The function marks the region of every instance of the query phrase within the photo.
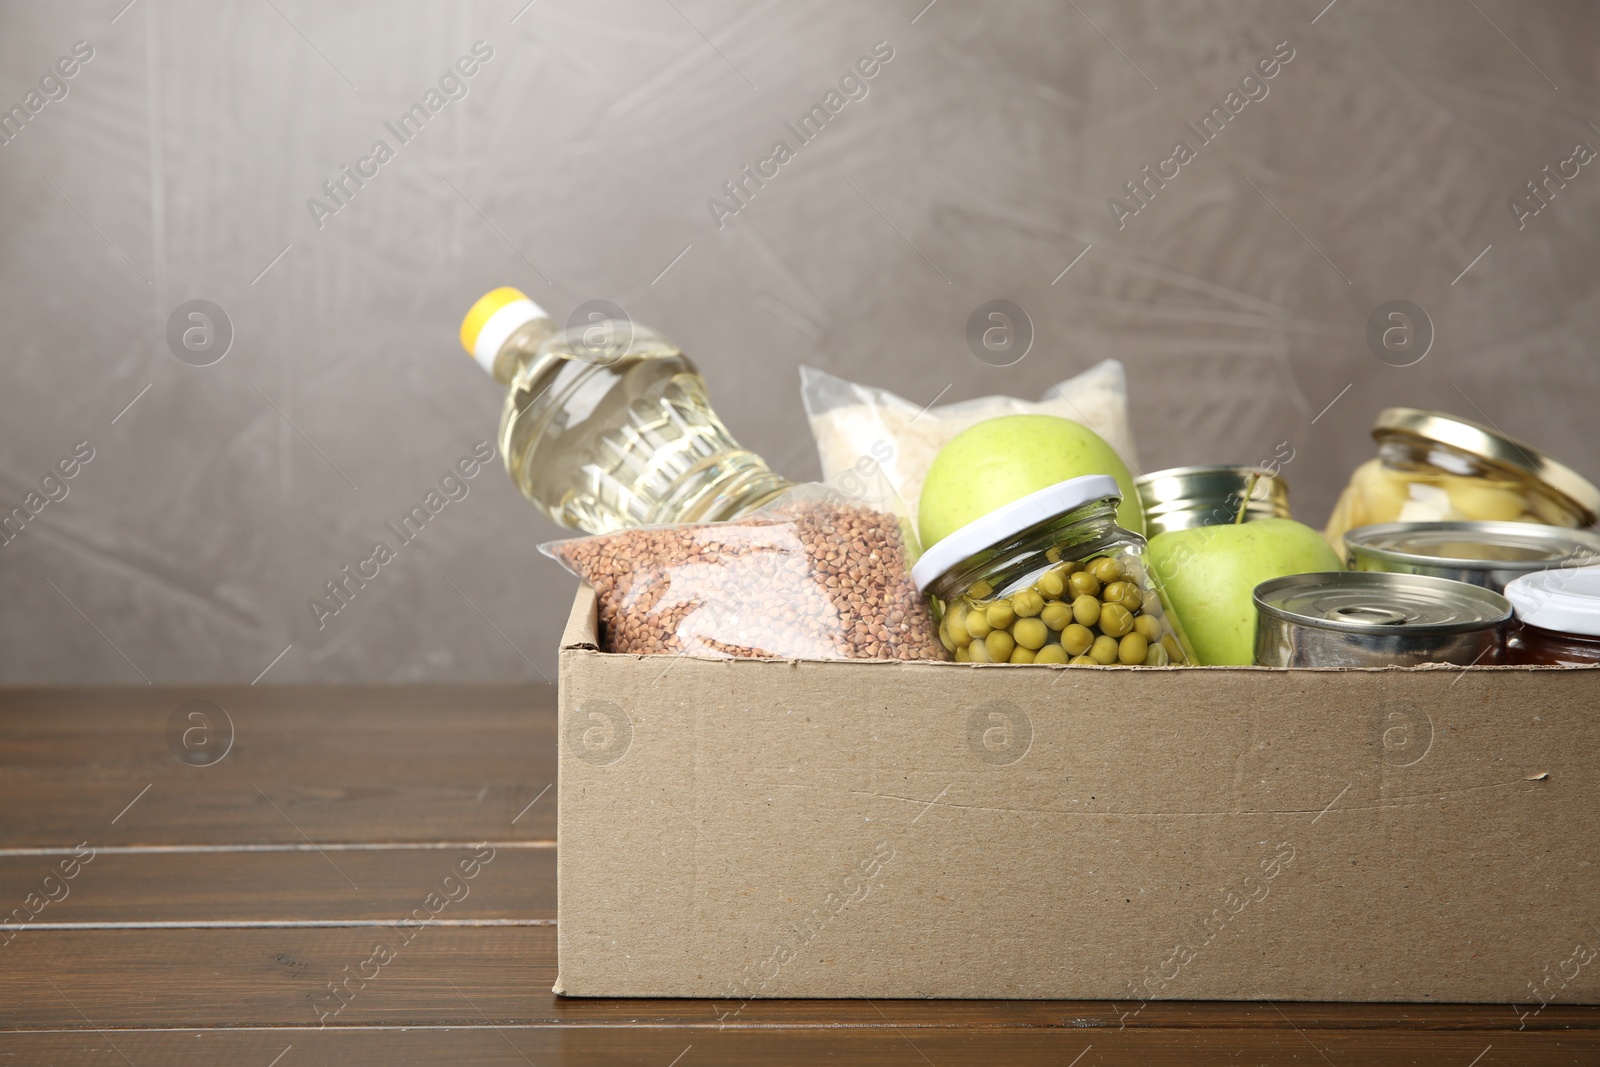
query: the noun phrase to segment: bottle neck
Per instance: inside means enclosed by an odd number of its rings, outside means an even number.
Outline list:
[[[515,376],[532,363],[541,344],[557,332],[555,321],[546,315],[529,321],[518,328],[503,342],[494,360],[492,373],[496,381],[503,385],[509,385]]]

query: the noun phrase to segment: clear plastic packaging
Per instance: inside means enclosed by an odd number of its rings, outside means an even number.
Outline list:
[[[827,486],[810,484],[797,487],[766,508],[733,521],[635,528],[541,545],[541,550],[589,583],[598,595],[602,648],[608,652],[761,658],[916,660],[949,659],[938,639],[931,610],[909,577],[916,544],[904,520],[893,508],[863,503]]]
[[[961,431],[987,419],[1016,414],[1050,414],[1089,426],[1119,452],[1128,468],[1137,470],[1137,459],[1128,423],[1125,371],[1119,360],[1106,360],[1073,378],[1057,383],[1037,403],[996,395],[934,407],[913,402],[888,391],[861,385],[810,367],[801,366],[802,395],[827,483],[869,463],[881,470],[900,497],[910,505],[909,516],[915,528],[917,506],[924,477],[938,450]]]
[[[958,661],[1092,665],[1163,666],[1193,662],[1192,652],[1178,622],[1164,601],[1156,574],[1145,565],[1145,538],[1116,525],[1116,508],[1121,499],[1113,478],[1087,475],[1027,496],[953,534],[917,563],[915,578],[941,609],[939,639]]]

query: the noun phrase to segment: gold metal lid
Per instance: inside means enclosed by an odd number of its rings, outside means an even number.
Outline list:
[[[1384,410],[1379,414],[1372,431],[1375,438],[1396,435],[1410,436],[1426,443],[1442,444],[1468,454],[1501,471],[1533,481],[1572,504],[1585,524],[1593,524],[1600,515],[1600,489],[1581,475],[1530,445],[1469,420],[1438,412],[1398,407]]]
[[[1242,503],[1247,521],[1270,517],[1291,518],[1287,484],[1284,479],[1256,468],[1225,465],[1204,465],[1168,469],[1140,476],[1133,481],[1145,513],[1147,537],[1165,531],[1209,525],[1232,524]],[[1251,493],[1247,504],[1244,499],[1247,489]]]

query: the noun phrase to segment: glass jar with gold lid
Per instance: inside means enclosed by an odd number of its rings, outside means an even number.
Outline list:
[[[1518,521],[1574,528],[1592,525],[1600,511],[1600,489],[1584,477],[1530,445],[1473,422],[1444,413],[1408,408],[1390,408],[1380,413],[1372,432],[1378,444],[1378,455],[1356,469],[1336,505],[1324,534],[1337,553],[1344,554],[1343,534],[1354,527],[1391,522],[1482,521]]]

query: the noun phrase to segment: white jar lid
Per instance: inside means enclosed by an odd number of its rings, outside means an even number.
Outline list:
[[[1600,637],[1600,564],[1582,567],[1562,567],[1531,573],[1515,579],[1506,586],[1504,594],[1511,603],[1518,619],[1527,624],[1546,630],[1589,637]]]
[[[912,578],[919,591],[924,591],[946,573],[967,559],[997,543],[1061,514],[1100,500],[1109,499],[1120,505],[1122,494],[1115,477],[1097,474],[1065,480],[1015,500],[954,531],[928,549],[912,568]]]

